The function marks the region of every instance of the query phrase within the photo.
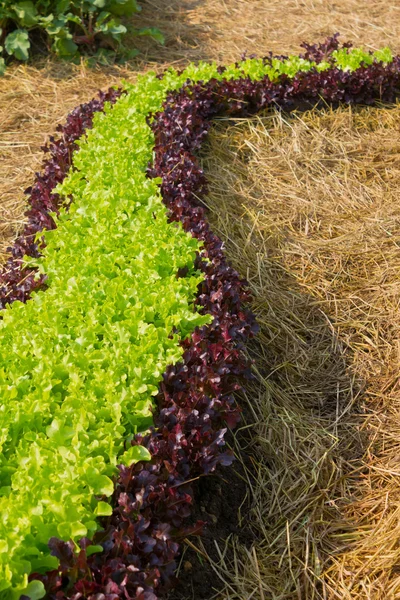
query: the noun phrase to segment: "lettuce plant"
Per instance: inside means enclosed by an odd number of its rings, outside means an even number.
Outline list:
[[[151,132],[144,119],[127,122],[124,101],[116,111],[108,111],[106,120],[97,119],[96,127],[76,155],[75,166],[84,170],[73,171],[57,192],[67,196],[74,190],[75,203],[59,211],[56,230],[44,232],[46,243],[42,258],[28,260],[37,267],[37,275],[46,272],[47,292],[35,294],[28,303],[15,302],[4,311],[0,322],[1,456],[0,591],[12,588],[14,595],[31,593],[26,576],[33,571],[45,571],[56,567],[59,561],[51,554],[46,542],[53,536],[67,541],[93,536],[98,527],[96,517],[111,514],[112,508],[106,501],[113,493],[113,478],[117,473],[116,465],[149,457],[149,452],[140,446],[128,447],[134,435],[147,430],[152,421],[152,398],[158,391],[158,383],[167,366],[178,361],[184,351],[178,343],[196,327],[210,321],[193,310],[192,302],[202,276],[194,267],[195,254],[201,245],[178,224],[168,223],[156,181],[146,179],[145,169],[151,154]],[[120,151],[109,153],[118,138]],[[176,277],[181,270],[186,276]]]

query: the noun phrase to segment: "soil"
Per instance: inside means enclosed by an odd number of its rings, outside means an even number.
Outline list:
[[[244,474],[243,464],[237,460],[228,468],[218,468],[216,473],[200,478],[194,485],[194,499],[193,522],[200,520],[207,522],[201,538],[203,548],[201,551],[198,539],[193,537],[189,540],[199,549],[199,553],[186,544],[182,553],[178,573],[178,579],[175,589],[168,594],[168,600],[210,600],[215,597],[222,585],[212,567],[211,562],[219,562],[220,558],[215,543],[217,543],[221,551],[227,550],[224,559],[228,565],[233,558],[232,553],[232,545],[226,545],[227,538],[232,535],[238,538],[243,545],[250,547],[254,539],[254,535],[249,526],[247,519],[239,526],[239,512],[245,516],[250,508],[250,502],[248,496],[248,487]],[[249,470],[251,462],[247,457],[242,455],[241,459]],[[209,555],[207,559],[202,554]]]

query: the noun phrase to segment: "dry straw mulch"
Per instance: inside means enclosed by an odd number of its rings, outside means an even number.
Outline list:
[[[400,326],[400,107],[328,110],[287,116],[276,113],[228,124],[221,120],[215,127],[203,160],[210,182],[209,204],[212,224],[226,242],[227,253],[233,264],[248,278],[254,294],[254,306],[262,333],[249,349],[255,361],[256,383],[247,390],[247,405],[252,414],[251,441],[245,451],[253,457],[256,475],[248,474],[253,505],[251,516],[256,541],[250,550],[235,542],[235,564],[221,560],[218,573],[226,582],[225,599],[391,599],[400,598],[400,392],[399,380]]]

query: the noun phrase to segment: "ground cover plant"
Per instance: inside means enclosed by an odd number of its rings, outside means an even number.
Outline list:
[[[44,44],[57,55],[63,58],[74,59],[78,57],[80,50],[89,50],[92,54],[102,57],[118,50],[120,55],[124,54],[125,58],[132,58],[138,51],[125,49],[122,45],[123,36],[128,32],[127,26],[121,21],[121,17],[128,17],[141,11],[140,5],[134,0],[65,0],[59,1],[45,0],[39,1],[25,0],[19,3],[8,0],[0,5],[0,75],[4,73],[7,57],[13,57],[22,61],[27,61],[34,46],[40,47]],[[163,35],[155,27],[144,27],[136,30],[130,25],[130,33],[141,36],[148,35],[163,42]]]
[[[124,232],[134,230],[140,249],[152,227],[158,231],[166,252],[149,253],[149,262],[144,261],[143,274],[153,269],[156,286],[164,276],[171,287],[164,292],[178,299],[175,317],[146,307],[141,327],[165,330],[166,356],[146,380],[143,373],[134,373],[147,389],[133,386],[133,394],[155,393],[160,410],[155,419],[156,429],[148,435],[149,400],[140,406],[142,421],[130,422],[128,404],[120,437],[128,440],[141,429],[144,433],[123,456],[121,442],[109,438],[113,427],[98,423],[90,452],[104,465],[98,476],[117,474],[112,468],[124,456],[115,495],[115,509],[95,496],[111,494],[109,479],[99,479],[105,486],[95,487],[96,473],[83,476],[86,498],[78,498],[84,509],[71,520],[55,505],[45,536],[61,538],[50,543],[51,555],[36,529],[41,521],[41,495],[32,498],[31,521],[10,514],[22,529],[19,540],[11,546],[15,556],[14,573],[9,569],[10,554],[5,551],[3,589],[38,597],[43,593],[42,581],[51,595],[106,593],[113,597],[123,594],[151,599],[156,588],[161,592],[173,566],[179,535],[174,529],[181,526],[191,499],[186,479],[232,460],[218,449],[223,445],[224,423],[234,425],[238,418],[231,394],[238,387],[232,376],[244,376],[247,366],[240,353],[240,343],[253,332],[253,317],[241,304],[248,296],[237,274],[224,261],[220,243],[207,226],[204,210],[195,198],[204,193],[204,177],[193,154],[208,131],[210,118],[218,113],[245,114],[275,104],[291,109],[294,103],[314,103],[320,96],[328,101],[366,102],[395,99],[399,84],[398,60],[386,50],[374,55],[357,50],[339,49],[336,38],[323,47],[307,47],[304,57],[252,59],[226,69],[207,64],[189,68],[180,75],[169,69],[162,78],[147,74],[134,86],[129,86],[113,108],[108,106],[94,118],[94,127],[80,143],[73,170],[57,191],[65,200],[56,220],[58,229],[43,234],[46,246],[38,238],[31,253],[38,253],[38,241],[44,257],[28,261],[28,281],[47,285],[47,292],[35,294],[26,305],[15,303],[4,312],[3,324],[6,356],[16,351],[6,334],[17,321],[26,340],[25,312],[38,325],[32,354],[19,358],[27,361],[22,373],[22,392],[41,390],[38,382],[25,377],[35,365],[33,358],[42,357],[46,339],[62,338],[69,348],[79,346],[72,362],[85,373],[79,382],[67,369],[51,382],[49,407],[34,426],[45,431],[42,441],[44,454],[58,445],[59,465],[55,470],[55,482],[61,481],[62,466],[74,462],[90,468],[83,442],[74,460],[65,443],[80,441],[75,435],[83,422],[72,420],[63,432],[63,416],[54,419],[54,411],[67,409],[79,389],[84,389],[94,404],[103,397],[104,389],[94,390],[96,380],[106,386],[98,371],[86,374],[88,347],[107,368],[111,366],[122,380],[134,378],[127,364],[121,371],[108,352],[100,356],[110,341],[114,351],[131,341],[120,322],[130,318],[131,299],[119,294],[135,272],[131,260],[141,273],[137,254],[129,255],[130,239],[124,240]],[[3,473],[24,484],[24,470],[42,468],[40,454],[30,438],[31,425],[21,412],[21,425],[4,431],[5,457],[9,463]],[[105,331],[81,324],[88,310],[74,312],[74,324],[60,324],[51,309],[60,294],[67,308],[81,296],[83,307],[89,306],[88,289],[100,289],[91,317],[96,323],[107,306],[116,338],[105,339]],[[54,558],[60,559],[60,568],[47,575],[36,575],[26,589],[31,564],[45,571],[54,565]],[[31,465],[21,442],[22,464],[18,465],[18,438],[23,430],[33,452]],[[111,514],[102,532],[92,518],[97,514]],[[94,533],[93,554],[88,540],[81,541],[81,551],[74,554],[74,542]],[[152,461],[128,468],[140,451]],[[7,303],[12,302],[6,270],[2,276]],[[122,381],[115,380],[109,396],[111,407]],[[81,271],[82,252],[88,255],[88,271]],[[202,316],[188,308],[198,285],[195,306]],[[12,492],[7,484],[4,489],[5,507]],[[38,232],[43,224],[34,223],[35,210],[30,221]],[[166,371],[159,391],[154,383]],[[186,333],[203,324],[189,340]],[[127,244],[126,255],[114,254]],[[154,146],[155,156],[152,166],[147,170]],[[182,362],[165,370],[167,365],[181,358]],[[23,296],[27,299],[31,291],[28,283]],[[72,271],[65,272],[65,264],[71,261]],[[127,333],[136,339],[138,329]],[[162,200],[168,208],[169,226]],[[172,225],[179,220],[183,228]]]

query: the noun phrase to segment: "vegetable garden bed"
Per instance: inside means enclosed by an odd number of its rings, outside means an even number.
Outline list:
[[[155,599],[168,588],[182,537],[200,529],[201,523],[190,525],[191,480],[233,460],[231,454],[223,450],[225,429],[238,423],[239,413],[232,395],[250,373],[241,345],[257,331],[252,313],[245,307],[250,298],[244,281],[226,262],[221,241],[210,231],[201,199],[206,190],[206,182],[195,155],[215,115],[248,115],[273,105],[284,109],[305,108],[321,103],[393,101],[400,91],[400,58],[393,58],[387,49],[374,54],[339,46],[335,37],[322,46],[307,46],[303,57],[271,57],[245,60],[226,69],[204,63],[177,73],[171,68],[160,77],[149,72],[134,85],[125,84],[123,92],[112,91],[71,114],[59,141],[50,141],[50,158],[31,190],[29,221],[2,273],[0,296],[4,308],[1,333],[3,416],[2,421],[0,559],[0,596],[5,597],[94,597]]]

